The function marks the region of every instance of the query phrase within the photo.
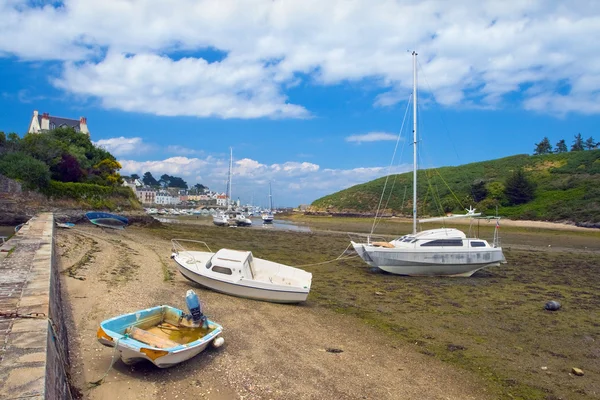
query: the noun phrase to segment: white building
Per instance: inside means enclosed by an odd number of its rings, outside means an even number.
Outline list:
[[[139,201],[143,204],[148,205],[155,204],[156,199],[156,190],[149,188],[145,188],[141,187],[143,188],[137,188],[135,191],[137,197]]]
[[[71,127],[77,132],[85,133],[89,136],[90,134],[87,125],[87,117],[80,117],[80,120],[51,116],[47,113],[39,115],[37,110],[34,110],[32,119],[29,125],[28,133],[38,133],[64,127]]]
[[[224,194],[219,194],[216,196],[217,206],[227,206],[228,200],[227,196],[223,193]]]
[[[174,205],[182,203],[179,197],[180,196],[175,196],[167,192],[158,192],[155,197],[155,202],[156,204],[165,205]]]

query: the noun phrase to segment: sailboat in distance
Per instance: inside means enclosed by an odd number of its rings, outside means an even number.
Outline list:
[[[361,258],[369,265],[393,274],[416,276],[459,276],[468,277],[477,271],[486,267],[497,266],[506,261],[498,241],[498,222],[496,226],[494,241],[491,245],[485,240],[467,237],[464,232],[454,228],[439,228],[417,232],[417,53],[413,51],[413,149],[414,153],[413,170],[413,232],[389,242],[373,242],[369,236],[366,243],[358,243],[351,241],[352,246]],[[429,222],[451,218],[473,218],[481,215],[470,207],[466,215],[426,219],[418,222]]]
[[[272,200],[271,183],[270,181],[269,184],[269,207],[268,211],[264,211],[261,215],[263,222],[264,223],[268,224],[273,223],[274,217],[272,212],[273,208]]]

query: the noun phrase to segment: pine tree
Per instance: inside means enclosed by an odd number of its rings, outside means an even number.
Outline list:
[[[575,139],[571,147],[571,151],[583,151],[584,149],[584,142],[580,133],[579,132],[576,136],[575,134]]]
[[[595,142],[593,138],[594,137],[590,137],[585,141],[584,146],[587,150],[591,150],[597,148],[600,143],[600,142]]]
[[[565,140],[563,139],[561,139],[558,143],[557,141],[555,152],[557,153],[561,153],[566,152],[568,151]]]
[[[510,176],[506,180],[504,193],[506,196],[509,205],[515,205],[527,203],[534,198],[535,192],[535,184],[527,179],[523,170],[524,169],[519,168]]]
[[[548,154],[552,153],[552,147],[548,138],[544,137],[542,141],[539,143],[535,144],[536,148],[534,150],[534,155]]]

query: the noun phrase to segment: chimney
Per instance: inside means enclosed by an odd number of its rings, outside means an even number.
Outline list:
[[[85,117],[80,117],[80,132],[83,133],[87,134],[89,137],[89,131],[87,125],[87,118]]]
[[[41,130],[50,130],[49,114],[48,113],[44,113],[42,114],[41,125]]]

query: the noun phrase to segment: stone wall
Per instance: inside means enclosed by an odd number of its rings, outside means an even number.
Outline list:
[[[62,310],[60,291],[60,278],[55,264],[53,239],[54,223],[53,213],[43,213],[31,219],[8,241],[0,248],[0,252],[4,257],[0,262],[0,310],[4,314],[0,319],[0,347],[0,388],[0,398],[72,399],[68,378],[68,354],[66,324]]]
[[[15,193],[17,194],[22,192],[22,188],[20,183],[14,180],[8,178],[3,175],[0,174],[0,195],[3,193]]]

